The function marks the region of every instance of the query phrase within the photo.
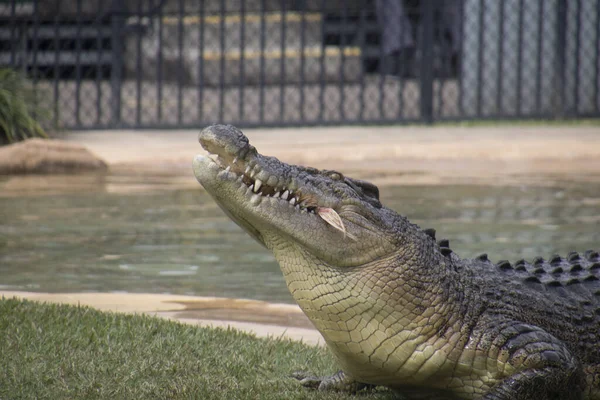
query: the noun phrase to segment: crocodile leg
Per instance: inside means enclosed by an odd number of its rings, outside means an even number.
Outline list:
[[[291,375],[300,382],[303,386],[324,391],[336,391],[354,393],[363,389],[373,387],[375,386],[359,382],[358,382],[348,376],[341,370],[331,376],[319,377],[303,372],[297,372]]]
[[[566,371],[556,367],[547,367],[542,369],[534,368],[518,373],[503,381],[490,392],[484,396],[484,400],[579,400],[583,399],[582,383],[582,375],[579,371],[571,369]]]
[[[490,352],[498,354],[497,359],[515,372],[496,385],[484,396],[484,400],[544,400],[548,399],[565,400],[583,399],[584,383],[584,374],[581,366],[568,350],[564,343],[545,331],[537,327],[520,323],[514,323],[505,326],[494,340]]]

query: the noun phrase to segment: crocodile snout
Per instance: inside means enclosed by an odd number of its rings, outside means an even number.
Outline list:
[[[231,125],[211,125],[201,131],[198,138],[200,143],[205,150],[212,154],[216,154],[228,160],[237,159],[244,160],[250,151],[256,153],[254,147],[250,145],[247,137],[238,129]]]

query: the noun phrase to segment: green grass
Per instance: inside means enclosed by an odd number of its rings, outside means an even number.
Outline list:
[[[390,392],[383,390],[356,396],[336,393],[323,393],[304,388],[288,375],[295,371],[304,370],[320,374],[330,374],[336,371],[335,362],[327,350],[281,339],[262,339],[234,330],[201,328],[142,315],[129,315],[101,312],[87,307],[47,304],[11,299],[0,299],[0,399],[300,399],[342,399],[346,398],[383,399],[392,398]]]

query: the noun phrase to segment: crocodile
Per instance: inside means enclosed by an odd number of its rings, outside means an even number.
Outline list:
[[[600,257],[597,251],[573,252],[567,256],[492,263],[485,254],[473,259],[462,259],[450,249],[448,240],[436,240],[434,229],[424,230],[380,203],[378,187],[371,183],[345,176],[340,172],[286,164],[273,157],[261,155],[240,130],[230,125],[213,125],[201,131],[199,141],[208,154],[194,157],[193,168],[196,178],[228,216],[260,243],[273,252],[293,298],[319,331],[341,368],[331,377],[315,377],[308,374],[296,374],[303,384],[323,390],[356,391],[367,386],[385,386],[409,398],[472,399],[600,399]]]

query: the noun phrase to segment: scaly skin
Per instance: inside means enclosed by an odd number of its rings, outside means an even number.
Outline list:
[[[307,385],[326,389],[355,391],[366,384],[388,386],[411,398],[486,399],[600,399],[600,258],[596,252],[572,253],[566,258],[536,259],[530,264],[522,260],[513,265],[507,262],[493,263],[484,255],[472,260],[461,259],[449,249],[447,241],[436,243],[433,230],[425,231],[379,203],[378,188],[369,183],[345,177],[340,173],[285,164],[274,158],[260,155],[243,134],[234,127],[216,125],[200,132],[199,141],[212,157],[196,156],[193,167],[196,177],[228,215],[252,236],[273,252],[279,263],[291,294],[322,335],[341,366],[341,372],[329,378],[299,377]],[[336,229],[321,216],[333,209],[343,223],[345,232]]]

